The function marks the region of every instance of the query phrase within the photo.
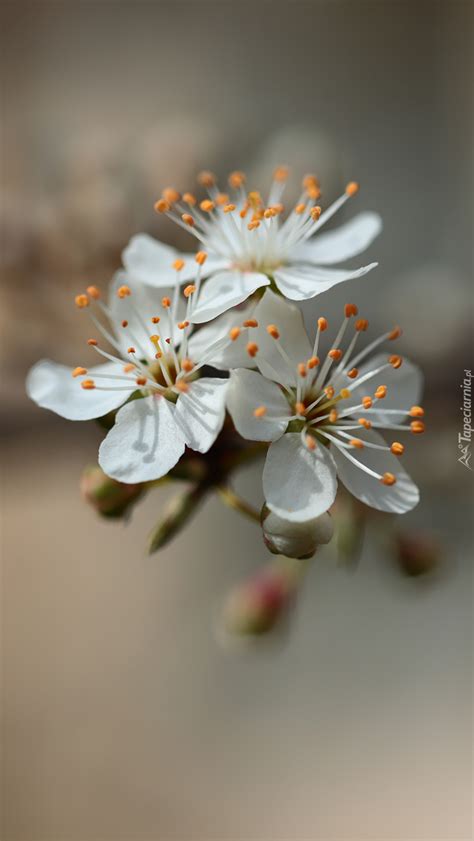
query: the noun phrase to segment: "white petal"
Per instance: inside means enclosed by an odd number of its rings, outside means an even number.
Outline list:
[[[275,281],[282,294],[292,300],[305,300],[310,299],[339,283],[360,277],[366,274],[378,265],[378,263],[373,263],[355,270],[336,269],[293,265],[278,269],[274,273]]]
[[[291,521],[300,522],[317,517],[327,511],[334,501],[337,488],[336,469],[333,458],[327,447],[320,445],[313,451],[308,450],[302,443],[300,433],[287,433],[269,447],[263,474],[263,488],[267,506],[278,515]]]
[[[298,307],[289,303],[281,296],[267,290],[255,309],[254,315],[260,326],[251,331],[251,339],[255,341],[259,348],[255,360],[264,376],[284,384],[295,385],[296,368],[299,363],[304,362],[311,356],[311,346],[307,336],[302,315]],[[280,332],[280,342],[287,355],[290,359],[291,365],[284,359],[277,349],[276,342],[267,332],[266,327],[270,324],[274,324]]]
[[[216,273],[203,285],[197,305],[192,314],[192,322],[197,323],[202,323],[210,320],[231,308],[243,302],[260,287],[269,285],[270,281],[266,275],[256,272],[245,272],[237,270],[229,270]]]
[[[125,402],[136,389],[136,385],[133,381],[129,391],[102,391],[98,389],[84,390],[80,384],[84,377],[72,378],[72,367],[67,366],[47,360],[42,360],[35,364],[28,374],[26,382],[26,390],[29,397],[41,407],[49,409],[64,418],[71,420],[88,420],[102,417]],[[115,374],[120,373],[120,368],[113,363],[107,363],[88,369],[87,379],[94,379],[95,374]],[[109,386],[128,384],[113,380],[108,381],[100,379],[99,383]]]
[[[357,405],[363,396],[373,394],[378,385],[387,385],[387,396],[376,403],[377,413],[371,413],[366,415],[370,421],[382,423],[399,423],[407,419],[407,412],[385,414],[383,410],[400,408],[409,410],[411,406],[420,404],[423,386],[423,376],[421,370],[411,362],[404,358],[402,366],[396,370],[391,366],[377,376],[358,387],[351,389],[351,381],[346,376],[343,380],[338,378],[338,387],[348,387],[351,391],[351,397],[346,401],[341,401],[339,411],[346,410],[352,405]],[[371,357],[371,358],[359,367],[359,376],[374,370],[387,362],[390,352]],[[363,412],[358,411],[363,416]]]
[[[126,483],[130,483],[150,481],[164,476],[176,463],[184,451],[185,445],[183,438],[174,420],[174,406],[162,396],[134,400],[124,406],[117,414],[115,424],[102,443],[99,450],[99,464],[108,476]]]
[[[214,442],[223,425],[225,414],[225,399],[229,383],[229,379],[203,378],[190,384],[189,392],[180,394],[176,406],[175,419],[188,446],[192,449],[203,453],[208,451]]]
[[[364,251],[378,235],[382,229],[382,218],[375,212],[362,212],[346,224],[330,232],[316,235],[300,246],[296,246],[291,256],[291,262],[315,263],[320,265],[324,265],[342,262],[353,257]]]
[[[222,370],[229,370],[235,368],[255,367],[255,360],[250,357],[246,350],[246,346],[252,335],[252,329],[243,329],[237,341],[226,342],[232,327],[242,325],[244,321],[252,316],[255,308],[255,301],[250,303],[225,313],[194,332],[191,336],[188,343],[188,355],[195,363],[205,357],[207,364]]]
[[[259,373],[239,368],[231,373],[229,390],[227,396],[227,406],[237,430],[241,436],[249,440],[266,441],[273,441],[278,439],[284,432],[288,424],[287,420],[272,420],[272,416],[280,418],[290,415],[290,407],[283,394],[276,384],[266,379]],[[266,416],[260,418],[254,417],[254,410],[263,404],[267,410]]]
[[[115,333],[124,357],[128,358],[127,348],[131,346],[135,346],[139,357],[144,358],[152,358],[156,351],[150,340],[151,335],[158,334],[165,338],[172,337],[177,347],[182,339],[182,331],[178,330],[177,323],[184,317],[185,305],[181,295],[175,321],[171,320],[170,310],[163,307],[160,300],[166,295],[172,299],[173,293],[172,288],[164,289],[159,289],[148,286],[140,282],[133,282],[125,271],[118,271],[112,280],[109,291],[109,308]],[[121,285],[130,285],[132,295],[122,298],[118,298],[117,291]],[[151,317],[160,317],[159,324],[152,324]],[[122,327],[122,320],[128,321],[127,328]]]
[[[362,450],[351,450],[350,454],[371,469],[381,474],[388,472],[393,473],[397,480],[395,484],[391,486],[384,485],[377,479],[367,474],[341,454],[336,447],[332,445],[331,449],[337,468],[339,478],[352,494],[367,505],[382,511],[397,513],[403,513],[415,507],[419,500],[419,491],[402,466],[399,458],[386,451],[377,450],[367,447]],[[386,444],[386,440],[374,430],[364,430],[356,437],[378,444]]]
[[[141,282],[160,289],[175,286],[177,278],[177,273],[173,266],[174,261],[178,258],[185,260],[185,265],[179,274],[179,283],[187,282],[195,278],[197,269],[194,253],[180,253],[175,249],[156,240],[146,234],[140,234],[132,237],[122,256],[123,263],[132,281]],[[228,261],[209,253],[202,270],[202,276],[206,277],[210,274],[228,265]]]

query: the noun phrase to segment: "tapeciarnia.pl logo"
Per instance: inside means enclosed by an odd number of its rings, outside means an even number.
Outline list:
[[[471,370],[464,369],[464,379],[460,385],[463,395],[463,401],[460,409],[463,416],[463,428],[462,432],[458,433],[458,448],[461,452],[458,461],[472,471],[472,467],[470,463],[471,455],[472,427],[472,410],[471,383],[472,375]]]

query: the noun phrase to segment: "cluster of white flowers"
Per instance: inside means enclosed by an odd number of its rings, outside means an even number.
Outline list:
[[[378,264],[373,263],[354,270],[332,267],[364,251],[382,228],[376,213],[363,212],[335,231],[319,234],[319,229],[359,190],[355,182],[348,185],[343,195],[324,211],[319,207],[320,189],[316,176],[305,177],[299,202],[286,214],[282,202],[287,169],[277,168],[266,202],[257,191],[246,191],[244,174],[236,171],[229,176],[229,194],[220,192],[214,176],[207,171],[198,177],[209,196],[199,202],[195,195],[168,188],[154,207],[196,236],[200,251],[184,255],[144,234],[134,237],[123,253],[124,268],[117,273],[105,298],[95,285],[76,296],[76,306],[92,320],[94,336],[87,343],[104,359],[98,366],[70,368],[45,359],[36,364],[28,375],[27,392],[36,403],[70,420],[89,420],[117,410],[115,421],[99,449],[99,464],[108,476],[125,483],[143,483],[164,477],[177,463],[187,448],[206,454],[216,441],[228,412],[243,439],[269,443],[262,479],[267,509],[287,520],[305,523],[326,512],[334,502],[338,478],[359,500],[379,510],[402,513],[418,502],[418,490],[399,462],[405,446],[392,438],[394,432],[423,432],[420,370],[391,351],[401,329],[393,327],[361,349],[361,338],[369,326],[353,304],[346,305],[342,323],[331,343],[323,349],[323,335],[329,327],[324,316],[317,319],[314,342],[307,337],[300,308],[294,302],[310,299],[336,284],[366,274]],[[388,444],[379,433],[380,428],[391,434]]]

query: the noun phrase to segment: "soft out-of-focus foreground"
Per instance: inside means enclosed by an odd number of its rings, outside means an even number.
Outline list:
[[[459,462],[460,387],[469,359],[472,226],[470,104],[472,5],[468,2],[317,2],[137,2],[108,0],[78,3],[16,0],[2,3],[2,214],[3,496],[3,838],[7,841],[205,841],[211,840],[470,839],[471,596],[470,471]],[[143,551],[147,533],[168,495],[166,488],[149,495],[126,526],[101,521],[79,499],[78,474],[96,456],[98,427],[65,422],[27,402],[23,382],[28,366],[44,355],[78,365],[88,330],[73,304],[73,295],[91,281],[106,284],[130,235],[143,230],[187,248],[192,241],[153,213],[153,202],[166,184],[192,189],[196,171],[207,166],[221,175],[240,167],[259,188],[278,163],[289,163],[297,180],[306,171],[317,171],[327,202],[353,177],[363,186],[344,218],[363,208],[381,211],[386,229],[367,257],[381,261],[374,273],[312,301],[310,313],[337,318],[346,299],[358,303],[374,334],[397,321],[405,327],[399,350],[417,360],[426,370],[427,434],[409,440],[406,464],[422,489],[422,503],[397,525],[409,536],[427,535],[438,543],[440,564],[426,576],[403,577],[375,519],[357,566],[338,568],[328,548],[313,563],[288,630],[254,648],[222,647],[215,620],[229,589],[267,559],[258,529],[212,500],[173,545],[148,559]],[[251,490],[259,477],[251,471],[241,482]]]

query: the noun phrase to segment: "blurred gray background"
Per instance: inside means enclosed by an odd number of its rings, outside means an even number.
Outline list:
[[[472,474],[458,463],[459,386],[472,361],[472,4],[468,2],[397,2],[354,0],[191,2],[3,0],[2,17],[2,217],[3,517],[3,836],[8,841],[334,841],[471,839],[472,581]],[[335,198],[348,180],[360,180],[363,189],[342,218],[367,207],[383,214],[385,230],[366,258],[381,261],[377,271],[315,300],[308,316],[336,316],[346,298],[358,302],[374,333],[397,321],[405,328],[399,347],[425,368],[429,432],[409,445],[406,462],[422,490],[422,503],[402,522],[405,529],[434,532],[444,553],[439,569],[423,581],[404,580],[383,548],[375,523],[357,569],[347,572],[322,553],[310,571],[289,633],[282,640],[250,650],[223,649],[214,631],[215,617],[229,588],[267,559],[257,530],[212,500],[174,545],[152,558],[143,557],[146,536],[168,493],[164,489],[150,495],[127,526],[101,522],[80,500],[76,480],[83,465],[94,460],[100,435],[95,425],[70,424],[29,404],[24,394],[24,374],[37,358],[47,355],[75,365],[85,334],[72,297],[89,282],[107,283],[131,234],[144,230],[188,249],[192,242],[153,213],[153,202],[165,185],[193,189],[196,171],[206,166],[224,178],[230,169],[244,168],[257,188],[264,187],[274,164],[289,163],[296,181],[308,169],[320,175],[325,203]],[[242,479],[251,488],[256,474]]]

